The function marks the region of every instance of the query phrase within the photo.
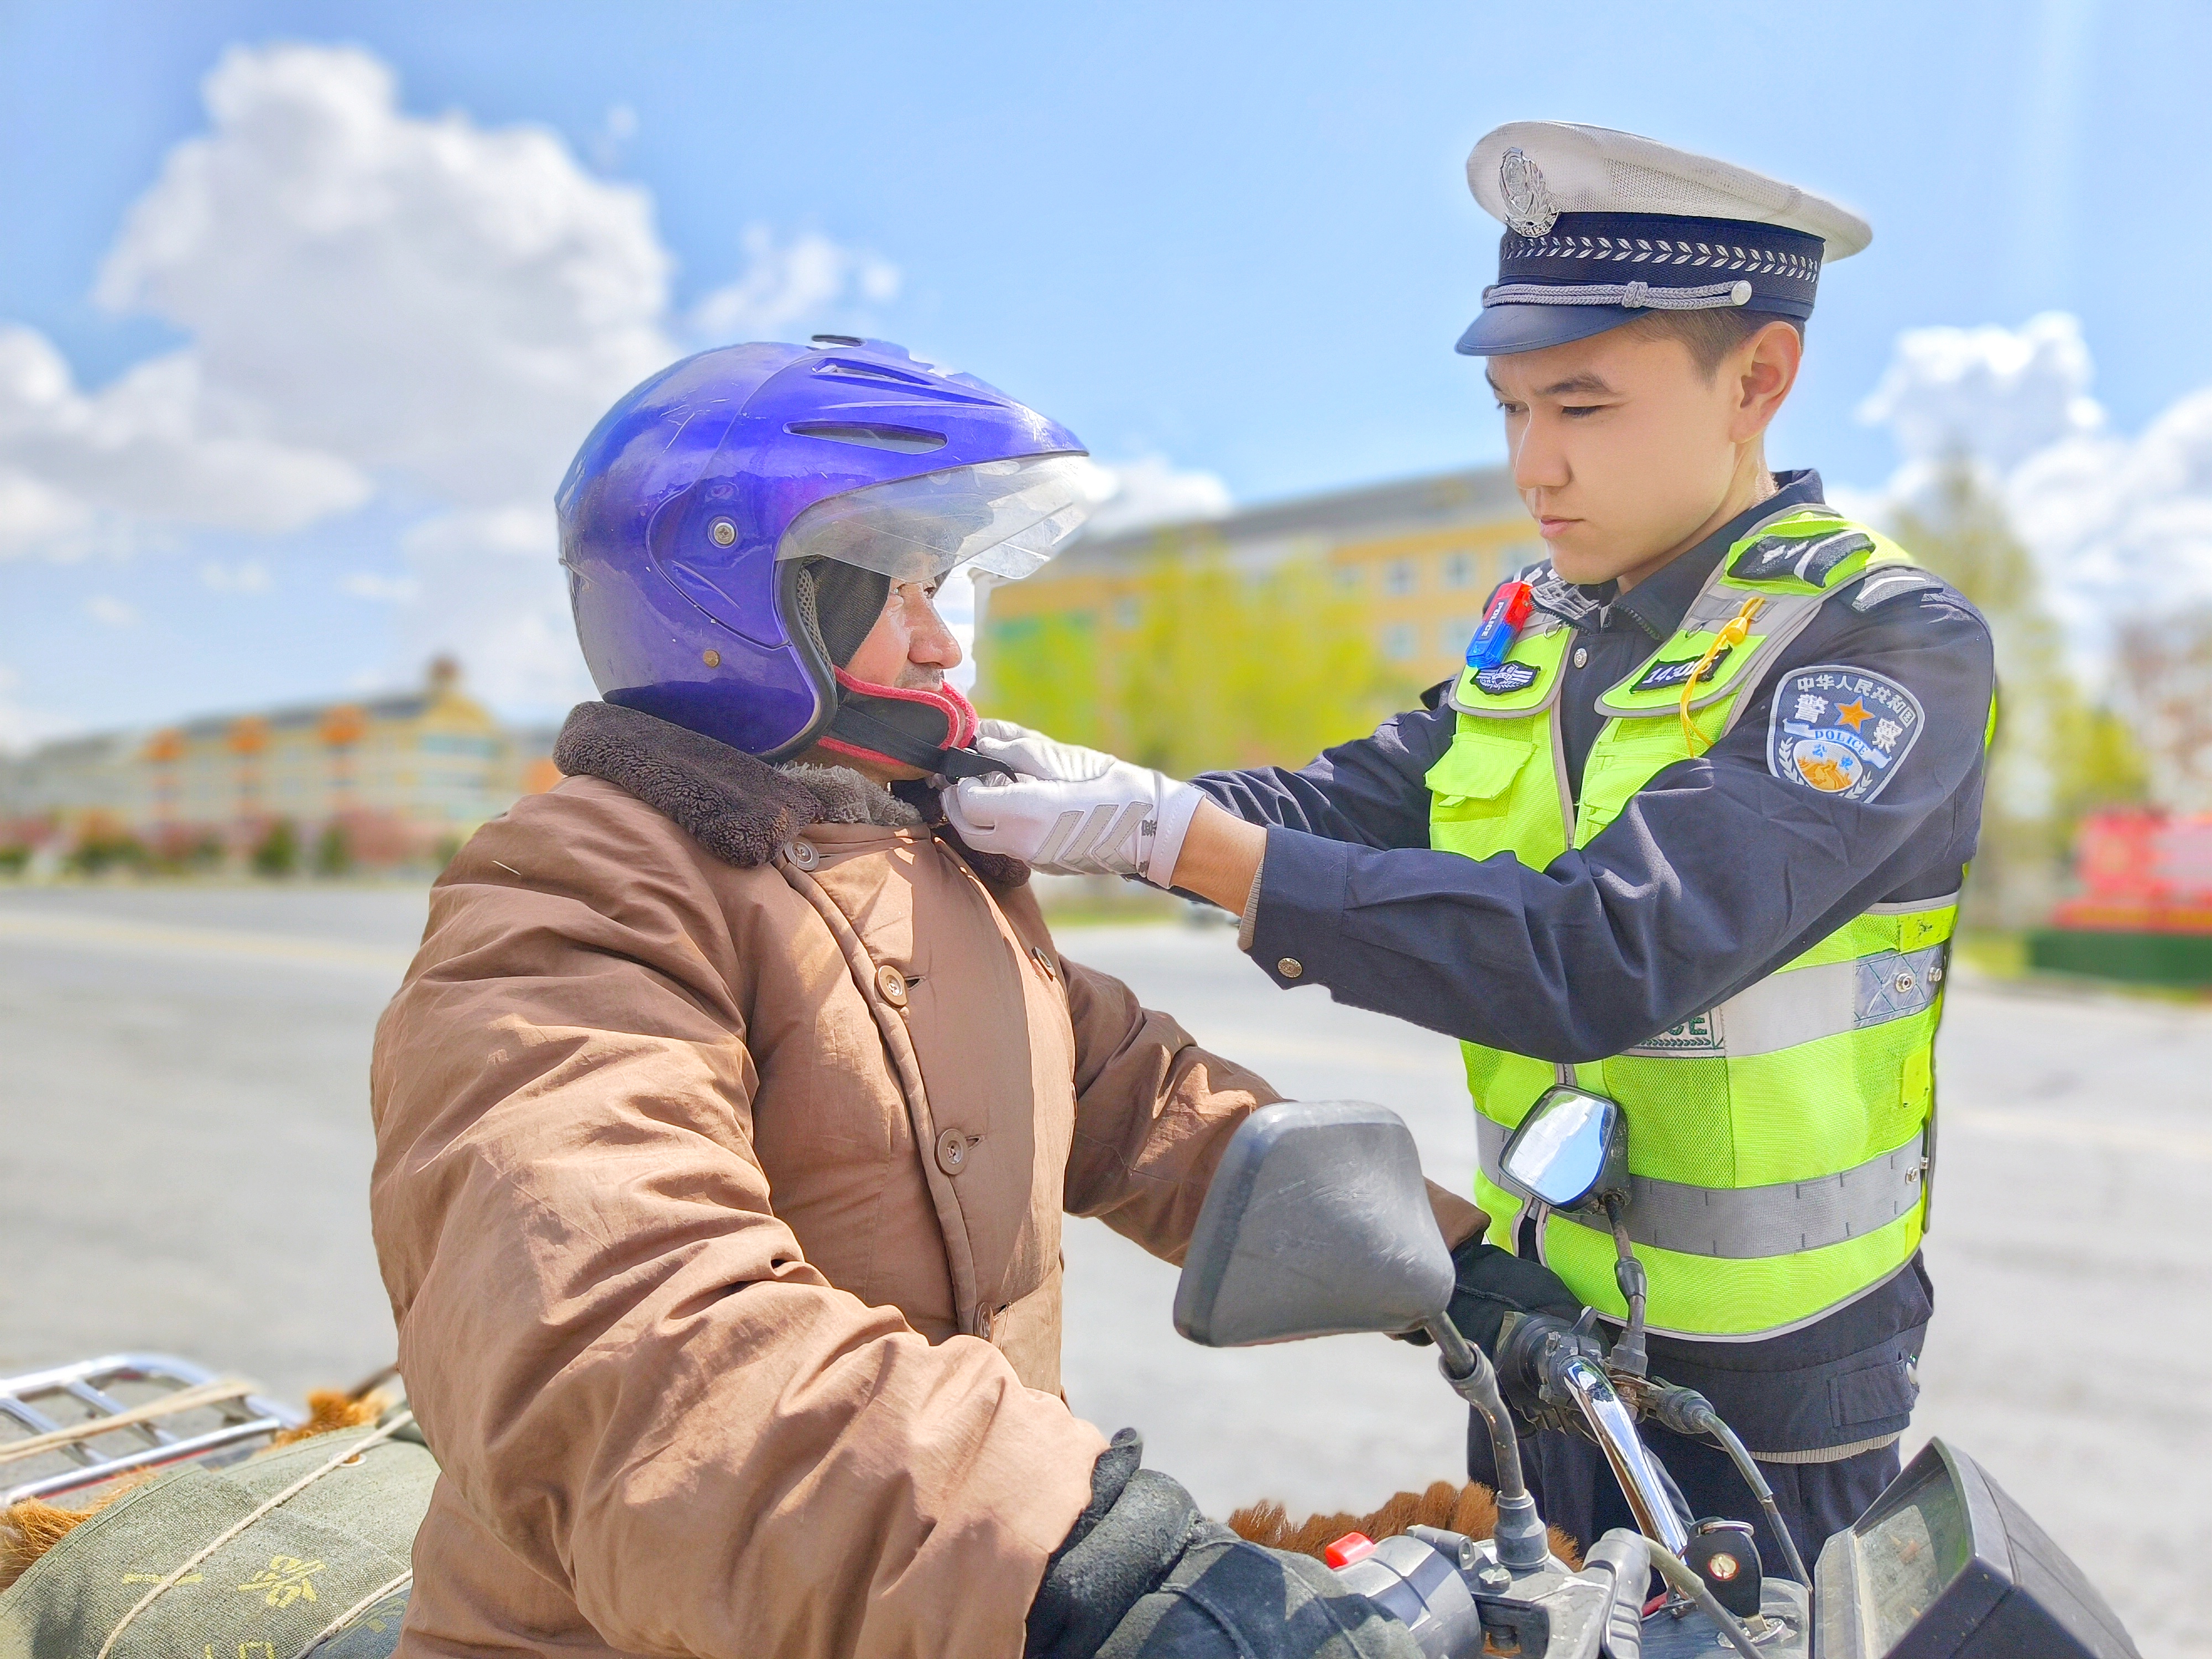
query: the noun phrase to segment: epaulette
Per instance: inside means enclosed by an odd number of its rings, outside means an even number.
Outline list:
[[[1863,614],[1879,605],[1918,592],[1943,588],[1945,585],[1941,579],[1928,571],[1912,567],[1878,568],[1865,576],[1848,599],[1852,610]]]

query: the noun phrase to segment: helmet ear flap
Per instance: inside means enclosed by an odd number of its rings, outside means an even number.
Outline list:
[[[775,566],[775,605],[791,649],[814,693],[814,717],[787,742],[761,757],[773,763],[787,759],[810,747],[834,719],[842,693],[836,681],[836,666],[825,647],[820,629],[817,587],[807,561],[781,561]]]
[[[829,659],[840,668],[848,665],[884,614],[891,588],[890,577],[875,571],[830,560],[806,560],[807,580],[804,586],[811,589],[814,628]]]

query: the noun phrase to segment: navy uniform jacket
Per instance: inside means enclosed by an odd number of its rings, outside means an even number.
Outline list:
[[[1457,719],[1439,696],[1299,769],[1211,774],[1195,781],[1216,802],[1268,831],[1249,953],[1280,985],[1326,985],[1339,1001],[1380,1011],[1448,1035],[1561,1063],[1606,1058],[1724,1001],[1874,904],[1954,894],[1977,840],[1995,661],[1986,623],[1957,592],[1929,576],[1875,572],[1829,601],[1752,690],[1735,727],[1709,751],[1658,773],[1603,832],[1539,872],[1504,854],[1480,862],[1429,848],[1427,773],[1449,744]],[[1755,1451],[1790,1451],[1850,1446],[1901,1431],[1917,1388],[1912,1371],[1932,1297],[1918,1258],[1881,1285],[1808,1328],[1759,1341],[1692,1343],[1652,1339],[1653,1372],[1705,1391]],[[1774,495],[1621,596],[1610,586],[1567,590],[1573,628],[1559,707],[1570,779],[1576,784],[1603,720],[1594,702],[1668,638],[1710,572],[1752,523],[1784,507],[1822,500],[1817,473],[1782,474]],[[1878,791],[1860,799],[1824,793],[1770,762],[1770,720],[1787,717],[1776,696],[1794,672],[1831,665],[1878,676],[1916,698],[1925,720]]]

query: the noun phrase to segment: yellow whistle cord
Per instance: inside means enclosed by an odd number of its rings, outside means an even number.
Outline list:
[[[1750,623],[1765,603],[1763,597],[1754,596],[1747,599],[1736,615],[1717,634],[1685,681],[1680,702],[1680,715],[1689,755],[1693,758],[1702,748],[1710,749],[1711,743],[1696,726],[1692,718],[1691,704],[1697,688],[1721,652],[1742,643],[1747,635]]]

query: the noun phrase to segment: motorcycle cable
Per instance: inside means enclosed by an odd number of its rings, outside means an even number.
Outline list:
[[[1753,1492],[1779,1539],[1792,1577],[1809,1591],[1813,1583],[1791,1533],[1783,1518],[1771,1487],[1741,1441],[1703,1395],[1690,1388],[1653,1381],[1643,1393],[1644,1410],[1663,1427],[1686,1437],[1709,1436],[1719,1443]]]
[[[1628,1310],[1628,1321],[1620,1336],[1613,1344],[1607,1363],[1609,1369],[1640,1379],[1648,1373],[1645,1334],[1648,1282],[1644,1266],[1634,1253],[1627,1231],[1623,1199],[1618,1193],[1607,1192],[1602,1200],[1616,1248],[1615,1278]]]
[[[1483,1419],[1489,1433],[1496,1469],[1496,1499],[1498,1513],[1492,1540],[1500,1563],[1516,1574],[1541,1568],[1550,1558],[1547,1530],[1526,1486],[1517,1436],[1499,1389],[1497,1373],[1487,1354],[1464,1337],[1446,1313],[1440,1313],[1421,1324],[1437,1349],[1439,1370],[1455,1393]]]

